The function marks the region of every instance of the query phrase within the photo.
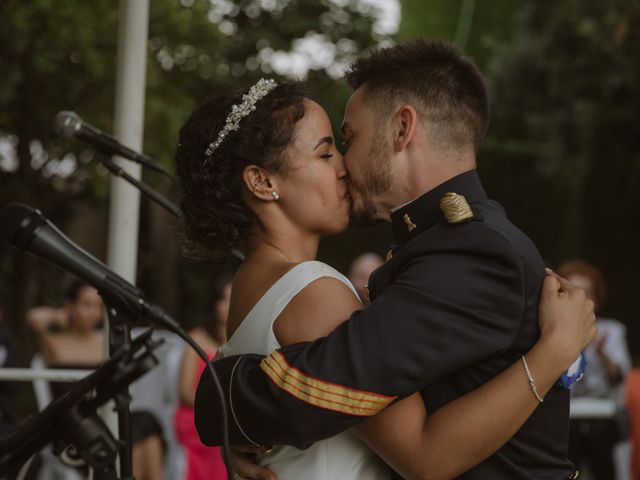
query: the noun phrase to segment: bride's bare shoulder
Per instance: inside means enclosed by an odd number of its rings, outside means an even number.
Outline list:
[[[315,280],[308,285],[290,301],[274,323],[274,332],[278,341],[282,346],[303,341],[311,341],[327,335],[348,318],[355,311],[363,307],[350,287],[338,279],[330,277],[323,277]]]
[[[295,265],[283,262],[273,262],[265,261],[263,262],[244,262],[238,269],[234,277],[232,289],[231,300],[228,319],[228,328],[229,332],[233,332],[254,306],[273,284]]]

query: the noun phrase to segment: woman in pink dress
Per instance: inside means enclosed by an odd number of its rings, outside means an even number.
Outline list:
[[[184,450],[186,463],[184,480],[214,480],[227,478],[226,468],[222,459],[219,447],[207,447],[201,443],[197,434],[194,423],[194,411],[193,407],[196,387],[201,374],[205,367],[205,362],[189,347],[185,352],[182,361],[179,378],[180,404],[177,409],[174,421],[177,437]],[[214,287],[213,311],[205,317],[210,320],[204,322],[189,332],[194,339],[206,352],[211,359],[215,356],[220,345],[226,341],[226,322],[228,313],[231,288],[231,275],[225,274],[219,278]]]

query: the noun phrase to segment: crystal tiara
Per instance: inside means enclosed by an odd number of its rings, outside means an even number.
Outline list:
[[[216,140],[208,145],[205,151],[205,164],[210,159],[217,148],[221,145],[225,138],[231,131],[235,131],[239,129],[239,124],[241,120],[255,110],[255,104],[278,85],[273,79],[267,79],[261,78],[258,82],[251,87],[248,92],[242,96],[242,103],[233,105],[230,112],[225,121],[225,125],[219,133]]]

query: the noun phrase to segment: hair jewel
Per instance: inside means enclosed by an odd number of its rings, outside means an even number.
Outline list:
[[[205,151],[205,160],[204,165],[212,156],[216,149],[221,145],[225,138],[231,131],[235,131],[239,129],[239,124],[241,120],[255,110],[255,104],[264,97],[278,85],[273,79],[266,79],[262,78],[251,87],[247,93],[242,96],[242,103],[232,105],[230,114],[226,118],[224,127],[218,134],[217,139],[209,144]]]

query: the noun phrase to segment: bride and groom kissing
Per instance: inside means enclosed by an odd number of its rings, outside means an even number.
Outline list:
[[[188,241],[213,255],[240,249],[246,255],[234,279],[229,317],[229,342],[222,348],[223,358],[212,363],[223,385],[229,410],[231,442],[257,453],[255,464],[237,452],[233,456],[234,478],[374,479],[391,478],[539,479],[578,478],[579,473],[567,458],[569,391],[556,382],[595,334],[593,306],[581,290],[545,270],[541,257],[532,242],[508,220],[502,207],[487,197],[476,171],[476,153],[487,129],[489,108],[484,82],[475,64],[447,43],[415,39],[393,47],[376,50],[356,60],[345,78],[354,91],[346,105],[342,128],[346,138],[344,155],[338,150],[326,111],[306,96],[300,84],[260,80],[248,90],[227,92],[210,100],[194,111],[181,129],[175,161],[182,190],[181,204]],[[315,260],[321,237],[343,231],[351,222],[360,225],[389,220],[396,239],[385,264],[373,273],[368,284],[371,303],[363,308],[352,286],[337,270]],[[222,444],[221,404],[208,373],[201,376],[195,400],[195,422],[202,442],[210,446]]]

